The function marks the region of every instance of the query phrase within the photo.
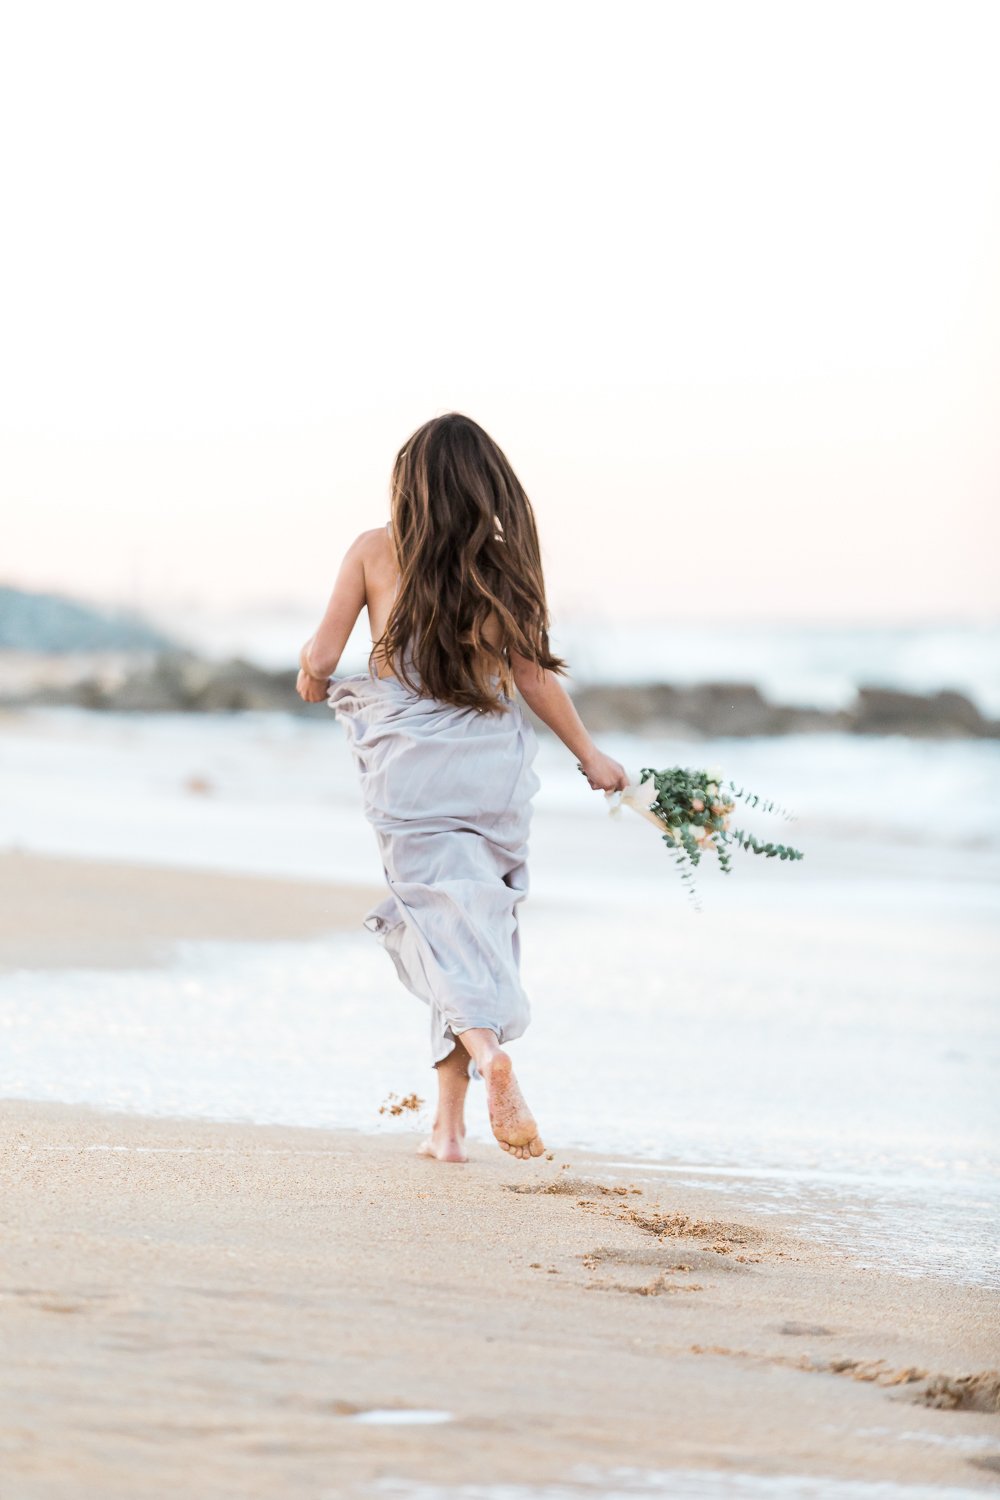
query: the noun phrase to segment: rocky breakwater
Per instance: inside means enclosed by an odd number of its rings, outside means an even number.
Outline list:
[[[858,687],[854,701],[845,708],[829,709],[773,703],[754,684],[742,682],[707,682],[681,686],[668,684],[583,686],[573,692],[574,702],[588,726],[596,732],[621,731],[696,737],[771,735],[810,732],[826,732],[944,738],[1000,738],[1000,720],[987,719],[967,696],[950,689],[924,695],[874,685]]]
[[[688,685],[656,684],[569,685],[578,709],[594,732],[619,731],[686,737],[772,735],[808,732],[828,732],[944,738],[1000,738],[1000,720],[987,719],[967,696],[950,689],[923,695],[872,685],[861,686],[848,707],[831,709],[773,703],[751,682],[706,682]],[[325,713],[325,704],[304,704],[295,693],[296,669],[271,671],[239,659],[213,663],[185,651],[64,658],[47,655],[35,658],[35,671],[22,655],[14,671],[0,650],[0,702],[10,707],[71,705],[94,710],[157,712],[201,712],[278,711],[317,715]]]
[[[214,663],[185,650],[149,654],[92,656],[84,663],[79,656],[40,659],[33,680],[28,681],[23,661],[15,674],[5,670],[4,654],[0,652],[0,700],[10,706],[72,706],[95,710],[156,713],[173,712],[308,711],[316,706],[303,704],[295,692],[296,670],[270,671],[238,658]]]

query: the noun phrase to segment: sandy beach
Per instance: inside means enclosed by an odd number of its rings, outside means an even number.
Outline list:
[[[1,1441],[4,1500],[158,1496],[188,1491],[203,1496],[461,1495],[463,1486],[566,1484],[565,1494],[608,1494],[616,1470],[663,1474],[661,1493],[682,1494],[692,1470],[709,1493],[730,1494],[740,1475],[813,1476],[988,1491],[1000,1475],[1000,1322],[995,1291],[859,1266],[782,1218],[733,1211],[725,1196],[664,1180],[647,1164],[558,1149],[538,1164],[515,1163],[479,1140],[467,1166],[445,1167],[416,1157],[413,1132],[362,1133],[160,1119],[20,1100],[2,1104],[5,1249]],[[178,937],[302,935],[359,919],[370,891],[9,854],[0,949],[8,966],[151,961]]]
[[[0,885],[5,893],[0,921],[0,971],[21,968],[88,967],[127,967],[161,962],[179,939],[295,938],[358,925],[376,894],[373,888],[159,867],[126,862],[52,857],[26,852],[0,852]]]
[[[980,1290],[846,1270],[841,1260],[759,1220],[722,1221],[711,1197],[664,1189],[637,1165],[625,1174],[583,1154],[517,1167],[486,1146],[475,1146],[468,1166],[449,1169],[415,1157],[412,1138],[154,1120],[11,1102],[3,1107],[6,1248],[2,1440],[6,1497],[158,1496],[194,1487],[199,1496],[375,1495],[377,1480],[443,1485],[569,1481],[580,1466],[836,1477],[978,1487],[995,1486],[1000,1459],[999,1374],[981,1375],[996,1359],[996,1298]],[[400,1414],[429,1410],[449,1415],[437,1425],[400,1425]],[[387,1411],[386,1425],[357,1420],[369,1411]]]

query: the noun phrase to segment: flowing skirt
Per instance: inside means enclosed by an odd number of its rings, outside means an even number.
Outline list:
[[[390,955],[403,984],[430,1007],[432,1063],[436,1064],[452,1053],[458,1033],[471,1028],[493,1029],[501,1043],[520,1036],[527,1027],[531,1009],[520,980],[520,949],[517,908],[528,890],[527,847],[532,798],[540,783],[532,765],[538,740],[519,703],[505,698],[503,713],[490,714],[419,696],[397,679],[359,675],[332,681],[327,701],[346,731],[360,779],[365,814],[376,834],[389,894],[364,919]]]

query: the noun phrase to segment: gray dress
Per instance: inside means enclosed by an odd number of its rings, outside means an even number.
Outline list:
[[[420,696],[396,678],[361,674],[331,681],[327,701],[346,731],[360,778],[365,815],[375,830],[389,893],[364,919],[393,959],[401,983],[430,1007],[432,1064],[451,1054],[457,1034],[469,1028],[492,1029],[502,1043],[522,1035],[529,1021],[529,1003],[519,978],[520,952],[517,909],[528,890],[527,847],[532,797],[540,783],[532,765],[537,749],[536,735],[517,701],[502,698],[503,712],[492,714]]]

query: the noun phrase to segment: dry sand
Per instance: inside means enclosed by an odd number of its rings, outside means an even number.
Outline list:
[[[371,1495],[386,1478],[435,1484],[566,1481],[577,1468],[699,1469],[920,1482],[991,1491],[1000,1477],[998,1297],[987,1290],[857,1268],[847,1257],[797,1235],[794,1221],[745,1214],[734,1224],[724,1196],[677,1187],[639,1165],[624,1170],[577,1151],[526,1164],[477,1144],[467,1166],[444,1166],[415,1156],[416,1137],[393,1126],[378,1135],[147,1119],[64,1106],[9,1101],[1,1106],[4,1249],[0,1283],[0,1495],[3,1500],[133,1500],[182,1494],[202,1500]],[[287,937],[358,919],[371,892],[20,857],[2,861],[8,901],[0,934],[7,963],[135,961],[181,936]],[[356,1416],[374,1408],[444,1410],[453,1420],[436,1426],[364,1425]]]

